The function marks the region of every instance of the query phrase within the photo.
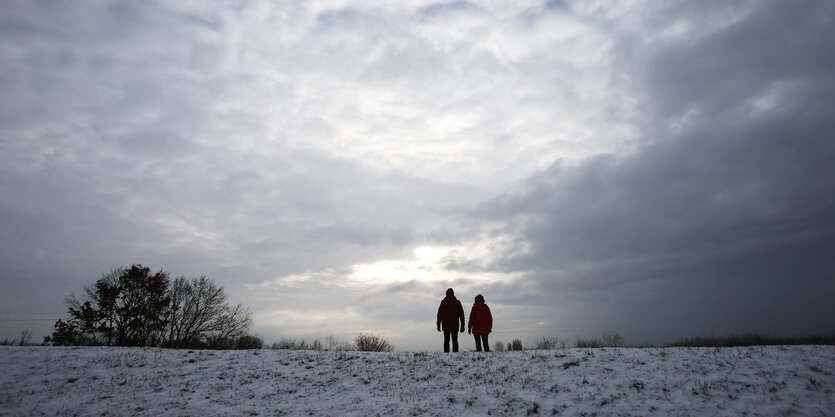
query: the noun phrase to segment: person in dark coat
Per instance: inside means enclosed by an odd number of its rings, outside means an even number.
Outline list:
[[[480,352],[483,344],[484,352],[490,352],[489,345],[488,336],[492,329],[492,323],[493,321],[490,309],[485,303],[483,295],[479,294],[475,297],[474,303],[469,316],[468,325],[468,333],[474,335],[475,339],[476,350]]]
[[[453,288],[446,289],[446,296],[440,304],[437,315],[437,329],[439,332],[443,330],[444,336],[444,352],[450,352],[449,341],[452,340],[452,352],[458,352],[458,332],[463,333],[465,328],[465,321],[463,308],[461,303],[454,295]]]

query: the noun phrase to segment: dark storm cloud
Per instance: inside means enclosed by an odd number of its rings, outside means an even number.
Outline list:
[[[827,2],[788,3],[762,2],[741,20],[707,36],[670,43],[656,50],[639,51],[650,57],[632,78],[644,81],[640,88],[646,95],[642,107],[650,111],[641,131],[645,145],[629,156],[599,156],[575,167],[557,163],[526,181],[518,192],[510,193],[481,207],[480,215],[490,219],[512,218],[499,232],[517,239],[516,253],[508,253],[493,266],[507,272],[525,272],[535,284],[535,291],[496,288],[500,293],[519,292],[534,311],[552,319],[551,331],[595,333],[610,328],[619,329],[634,339],[659,341],[701,333],[756,331],[789,334],[831,331],[835,307],[829,300],[835,292],[833,274],[835,244],[835,172],[830,166],[835,157],[835,76],[835,56],[830,42],[835,34],[835,6]]]
[[[740,21],[727,28],[699,39],[689,40],[670,46],[650,55],[644,80],[652,97],[653,110],[657,116],[670,116],[687,111],[688,106],[697,106],[700,110],[720,116],[725,112],[734,110],[739,100],[753,97],[777,83],[812,82],[821,87],[830,88],[833,77],[832,69],[835,58],[831,40],[833,33],[832,16],[835,10],[830,2],[809,1],[798,4],[776,2],[760,4]],[[805,100],[799,103],[805,107],[816,104],[805,99],[816,100],[807,93],[799,97]]]

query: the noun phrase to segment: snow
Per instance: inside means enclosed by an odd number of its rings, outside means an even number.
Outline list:
[[[631,348],[577,349],[491,353],[466,352],[454,354],[410,352],[376,353],[316,351],[202,351],[126,348],[5,347],[0,347],[0,416],[70,415],[247,416],[307,415],[326,416],[397,416],[420,415],[456,416],[513,415],[795,415],[832,416],[835,409],[835,346],[791,346],[720,348]]]

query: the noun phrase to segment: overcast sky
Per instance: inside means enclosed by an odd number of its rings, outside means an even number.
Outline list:
[[[483,294],[495,318],[491,342],[556,336],[567,340],[618,330],[630,343],[663,342],[685,337],[753,331],[781,336],[835,332],[835,3],[828,1],[500,1],[435,3],[430,1],[20,1],[3,1],[0,29],[0,339],[12,338],[28,327],[39,341],[65,313],[64,296],[91,283],[113,267],[138,263],[179,276],[208,275],[255,313],[254,333],[268,341],[336,335],[346,340],[359,331],[381,332],[401,350],[440,350],[443,338],[435,331],[435,313],[447,287],[453,287],[468,313],[475,294]]]

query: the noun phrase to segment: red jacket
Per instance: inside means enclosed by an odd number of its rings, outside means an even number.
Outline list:
[[[484,302],[475,302],[470,313],[468,327],[473,334],[490,334],[492,329],[492,323],[493,321],[490,309]]]
[[[443,332],[457,332],[465,326],[464,315],[464,311],[461,302],[454,296],[446,296],[442,301],[439,307],[437,315],[437,323],[442,325]]]

